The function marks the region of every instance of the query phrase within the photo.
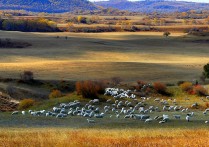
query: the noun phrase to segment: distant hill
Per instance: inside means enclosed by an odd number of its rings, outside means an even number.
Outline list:
[[[205,3],[198,3],[181,1],[169,0],[153,0],[135,1],[136,2],[132,1],[133,2],[126,0],[112,0],[108,1],[105,1],[95,2],[96,5],[101,6],[106,8],[110,7],[119,9],[121,10],[125,10],[139,12],[156,12],[154,11],[161,12],[174,12],[176,11],[181,12],[191,10],[209,10],[209,4]]]
[[[20,10],[24,10],[36,12],[71,12],[79,10],[96,10],[97,8],[96,6],[87,0],[0,0],[0,9],[5,9]]]

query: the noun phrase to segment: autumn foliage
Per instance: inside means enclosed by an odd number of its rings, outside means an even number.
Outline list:
[[[153,87],[155,90],[156,91],[161,94],[165,94],[168,92],[166,91],[167,89],[166,85],[160,82],[155,82],[154,84],[153,82]]]
[[[199,96],[205,96],[209,93],[208,92],[203,86],[199,85],[194,85],[190,82],[184,82],[184,83],[180,85],[180,86],[183,91],[189,93],[187,94],[191,94],[195,95],[195,94]]]
[[[205,88],[200,85],[198,85],[194,87],[194,91],[196,95],[197,94],[199,96],[205,96],[209,93],[208,92]]]
[[[35,103],[36,102],[32,99],[25,99],[21,101],[20,102],[18,107],[20,110],[25,109],[26,109],[34,105]]]
[[[57,90],[53,90],[49,95],[49,97],[50,99],[57,98],[61,97],[62,95],[61,91]]]
[[[105,87],[103,82],[97,81],[80,81],[76,83],[76,90],[78,95],[81,95],[85,98],[98,98],[99,93],[100,94],[103,94],[104,92]]]
[[[184,92],[191,93],[193,92],[193,84],[190,82],[185,82],[181,84],[180,87]]]

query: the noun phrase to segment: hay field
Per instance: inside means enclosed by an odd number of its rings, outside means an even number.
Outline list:
[[[1,145],[7,147],[20,146],[24,146],[31,147],[29,146],[50,147],[56,146],[63,147],[69,146],[76,147],[76,146],[83,147],[97,147],[102,146],[106,147],[110,146],[114,147],[123,146],[129,147],[142,146],[172,146],[177,147],[181,146],[194,147],[205,147],[209,144],[208,136],[209,138],[209,133],[207,129],[196,129],[192,130],[184,129],[169,129],[171,130],[163,129],[139,129],[141,130],[135,129],[127,129],[129,130],[123,129],[120,130],[116,129],[111,130],[99,129],[67,129],[55,128],[57,129],[44,128],[34,129],[36,128],[25,129],[23,128],[19,129],[15,129],[12,128],[8,129],[0,129],[0,137]]]
[[[186,34],[180,33],[172,33],[171,37],[165,39],[160,32],[142,32],[134,33],[130,32],[110,33],[57,33],[34,33],[10,32],[0,31],[0,38],[10,38],[13,40],[30,42],[32,46],[27,48],[17,49],[14,48],[0,49],[0,77],[19,77],[19,73],[25,70],[32,70],[35,74],[36,78],[45,79],[59,79],[73,80],[96,79],[101,79],[110,78],[116,76],[123,78],[126,81],[134,81],[141,79],[148,81],[154,81],[175,82],[181,80],[191,80],[198,77],[201,74],[202,66],[209,61],[209,53],[208,42],[194,42],[197,40],[207,39],[207,37],[202,38],[200,37],[183,36]],[[59,39],[55,37],[59,35]],[[68,35],[68,39],[64,38]]]

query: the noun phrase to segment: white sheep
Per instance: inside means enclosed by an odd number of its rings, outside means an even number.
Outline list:
[[[93,120],[87,119],[88,123],[95,123],[95,121]]]
[[[22,111],[22,115],[25,115],[27,113],[24,111]]]
[[[20,112],[18,111],[14,111],[14,113],[13,111],[11,115],[16,115]]]
[[[180,119],[181,117],[181,115],[174,115],[175,120],[176,119]]]
[[[158,122],[161,124],[167,122],[163,120]]]
[[[146,118],[145,123],[147,122],[151,122],[153,120],[150,118],[148,119],[147,120]]]
[[[186,118],[187,122],[190,122],[190,116],[187,114]]]

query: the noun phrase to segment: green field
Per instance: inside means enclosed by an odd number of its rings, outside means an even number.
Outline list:
[[[209,61],[208,37],[201,37],[185,36],[185,34],[179,33],[172,33],[171,37],[167,38],[163,37],[161,32],[143,32],[133,33],[129,32],[111,33],[91,33],[87,34],[83,33],[34,33],[8,32],[0,31],[0,38],[11,38],[11,40],[28,42],[32,44],[32,47],[17,49],[19,48],[1,48],[0,51],[1,56],[0,61],[0,77],[18,77],[21,72],[25,70],[30,70],[34,72],[36,78],[41,79],[48,79],[59,80],[63,79],[70,80],[101,79],[107,79],[113,77],[121,77],[124,81],[131,82],[141,79],[149,81],[175,82],[181,80],[189,80],[198,79],[202,71],[202,66]],[[55,37],[59,35],[59,39]],[[64,36],[68,36],[67,40]]]

